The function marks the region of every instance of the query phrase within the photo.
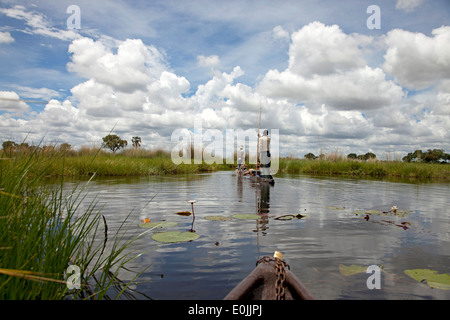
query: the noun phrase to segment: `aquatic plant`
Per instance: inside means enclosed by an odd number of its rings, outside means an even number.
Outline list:
[[[439,274],[436,270],[422,269],[412,269],[410,270],[405,270],[404,273],[419,282],[426,284],[431,288],[435,288],[443,290],[450,290],[450,274]]]
[[[37,150],[17,159],[7,158],[3,153],[0,162],[0,299],[21,300],[38,299],[43,300],[66,299],[97,299],[116,298],[127,293],[129,286],[140,274],[127,283],[120,280],[121,271],[127,263],[143,252],[134,255],[131,246],[135,239],[129,240],[124,239],[123,223],[116,233],[111,235],[106,218],[96,206],[95,200],[82,210],[80,205],[84,198],[84,192],[89,183],[79,185],[68,193],[62,191],[64,183],[62,178],[58,186],[45,187],[42,180],[52,162],[42,151]],[[113,288],[121,288],[114,292]]]
[[[231,220],[231,218],[223,216],[206,216],[204,217],[206,220],[217,221],[227,221]]]
[[[232,218],[242,220],[256,220],[261,218],[261,216],[254,214],[236,214],[232,215]]]
[[[194,205],[195,202],[196,204],[196,200],[190,200],[188,201],[191,205],[192,209],[192,213],[193,217],[192,224],[190,231],[191,232],[195,232],[193,228],[195,220]]]
[[[189,232],[173,231],[168,231],[166,232],[156,233],[152,235],[152,239],[159,242],[165,242],[170,243],[185,242],[192,241],[197,239],[201,236],[200,235],[194,232],[188,231]]]

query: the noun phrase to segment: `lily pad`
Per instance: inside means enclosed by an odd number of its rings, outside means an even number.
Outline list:
[[[445,290],[450,290],[450,274],[440,274],[436,271],[427,269],[413,269],[403,271],[409,276],[417,281],[422,283],[426,283],[429,287],[434,288]]]
[[[261,216],[254,214],[236,214],[232,215],[232,218],[243,220],[256,220],[261,218]]]
[[[197,239],[201,236],[200,235],[194,232],[167,231],[169,232],[163,232],[154,234],[151,238],[156,241],[161,242],[170,243],[185,242],[192,241]]]
[[[367,267],[363,266],[356,265],[352,265],[348,266],[340,264],[339,266],[339,270],[342,275],[346,276],[350,276],[355,274],[364,273],[367,271]]]
[[[165,228],[174,226],[178,225],[178,222],[168,221],[160,221],[158,222],[145,223],[141,223],[137,226],[144,228],[155,228],[153,227],[161,228]]]
[[[206,220],[217,221],[226,221],[231,220],[231,218],[223,216],[206,216],[205,218]]]
[[[414,211],[410,210],[397,210],[395,214],[394,212],[394,215],[403,217],[412,213]]]
[[[357,210],[359,211],[355,211],[352,213],[356,214],[373,215],[380,215],[384,212],[383,211],[377,210]]]

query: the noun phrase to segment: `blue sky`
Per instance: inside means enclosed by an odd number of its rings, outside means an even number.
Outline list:
[[[446,0],[350,1],[131,1],[6,1],[0,3],[0,140],[39,142],[43,138],[50,143],[67,142],[75,146],[100,144],[102,138],[112,129],[127,140],[136,135],[141,135],[144,147],[170,147],[171,132],[181,128],[192,128],[195,119],[202,119],[204,128],[224,129],[256,128],[259,108],[263,107],[262,126],[280,130],[280,153],[301,156],[309,152],[375,153],[380,157],[397,157],[416,149],[442,148],[449,152],[450,102],[450,3]],[[66,11],[71,4],[80,7],[80,30],[67,29],[69,15]],[[376,4],[380,10],[380,29],[369,29],[367,7]]]

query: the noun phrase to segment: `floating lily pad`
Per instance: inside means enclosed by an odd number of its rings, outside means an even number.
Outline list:
[[[353,214],[360,215],[374,215],[385,216],[387,215],[386,212],[385,212],[378,210],[356,210],[358,211],[354,211]]]
[[[440,274],[436,271],[427,269],[413,269],[411,270],[404,270],[405,274],[422,283],[426,283],[429,287],[434,288],[445,290],[450,290],[450,274]]]
[[[192,241],[197,239],[201,236],[200,235],[194,232],[167,231],[169,232],[163,232],[154,234],[151,238],[156,241],[161,242],[171,243],[184,242]]]
[[[412,213],[414,211],[410,210],[397,210],[395,214],[394,212],[394,215],[399,216],[405,216]]]
[[[340,264],[339,266],[339,270],[342,275],[346,276],[350,276],[355,274],[364,273],[367,271],[367,267],[363,266],[356,265],[352,265],[348,266]]]
[[[178,225],[178,222],[168,221],[160,221],[158,222],[145,223],[141,223],[137,226],[144,228],[155,228],[153,227],[161,228],[165,228],[174,226]]]
[[[223,216],[206,216],[205,218],[206,220],[219,221],[226,221],[231,220],[231,218]]]
[[[376,210],[366,210],[365,213],[368,214],[382,214],[383,212],[384,211]]]
[[[244,220],[256,220],[261,218],[261,216],[254,214],[235,214],[231,216],[233,217],[232,218]]]

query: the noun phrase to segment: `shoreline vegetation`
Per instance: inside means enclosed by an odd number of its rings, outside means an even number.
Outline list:
[[[313,160],[284,158],[280,160],[280,167],[278,172],[283,173],[340,177],[380,179],[390,179],[430,180],[446,182],[450,181],[450,164],[423,163],[395,161],[390,161],[368,160],[364,161],[347,159],[339,160]]]
[[[35,163],[27,174],[32,175],[38,174],[45,178],[56,178],[60,177],[77,178],[88,178],[95,174],[99,177],[116,177],[149,176],[179,174],[191,174],[235,169],[237,164],[207,164],[203,160],[203,164],[183,163],[177,165],[172,162],[170,152],[162,150],[149,150],[138,148],[132,148],[124,149],[117,153],[112,153],[99,148],[82,147],[79,151],[59,147],[48,146],[35,150],[3,150],[0,154],[3,167],[14,166],[28,160],[32,153]],[[446,163],[407,162],[398,160],[392,161],[382,161],[372,157],[366,160],[348,158],[336,152],[311,159],[302,159],[291,157],[280,157],[277,174],[295,174],[321,176],[380,179],[390,178],[395,179],[450,181],[450,164]],[[249,165],[250,169],[256,166]]]
[[[130,270],[126,267],[130,261],[155,248],[137,252],[132,246],[137,239],[145,233],[130,235],[123,222],[121,226],[112,230],[108,228],[108,222],[94,201],[80,207],[84,198],[83,192],[90,181],[79,182],[73,190],[63,192],[64,176],[57,185],[48,185],[43,178],[51,171],[50,167],[56,164],[63,166],[68,156],[54,157],[44,151],[28,152],[1,154],[0,165],[0,300],[95,300],[116,299],[125,296],[129,298],[144,294],[135,291],[130,287],[145,269],[130,275]],[[127,280],[121,277],[126,274]]]

